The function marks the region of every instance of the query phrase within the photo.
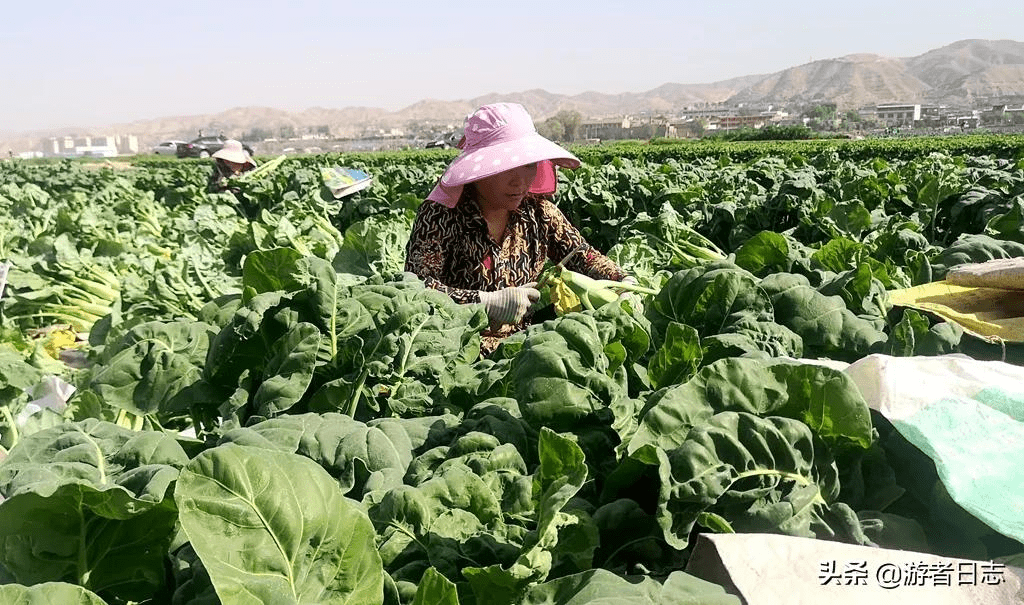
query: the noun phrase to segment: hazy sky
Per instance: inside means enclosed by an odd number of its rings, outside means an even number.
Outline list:
[[[1011,2],[982,0],[950,2],[849,1],[834,3],[778,0],[774,2],[655,0],[569,2],[524,0],[506,2],[449,0],[394,2],[371,0],[322,2],[239,0],[233,2],[61,0],[50,2],[5,2],[0,23],[0,132],[106,125],[160,117],[213,113],[234,107],[256,105],[297,111],[310,107],[372,106],[394,111],[425,98],[452,100],[538,88],[560,94],[642,92],[666,83],[707,83],[750,74],[769,73],[815,60],[863,52],[906,58],[966,38],[1024,40],[1024,11]]]

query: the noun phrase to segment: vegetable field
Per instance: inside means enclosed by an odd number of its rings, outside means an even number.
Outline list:
[[[1024,554],[1020,537],[996,533],[948,499],[933,465],[875,412],[841,370],[794,362],[795,357],[852,362],[874,353],[902,356],[964,353],[976,358],[1024,362],[1018,345],[983,341],[938,318],[890,304],[887,292],[941,279],[956,264],[1024,255],[1024,138],[979,136],[921,140],[632,145],[580,148],[581,169],[561,172],[556,203],[594,244],[638,277],[637,294],[537,323],[480,360],[480,334],[488,324],[482,306],[460,306],[401,270],[414,213],[454,153],[431,151],[291,157],[259,177],[237,184],[246,200],[204,190],[213,164],[205,161],[141,160],[125,170],[73,162],[0,162],[0,263],[8,268],[0,297],[0,446],[0,601],[34,603],[200,603],[533,604],[739,602],[720,588],[683,572],[700,532],[770,532],[982,560]],[[335,201],[321,182],[321,167],[356,167],[374,176],[372,187]]]

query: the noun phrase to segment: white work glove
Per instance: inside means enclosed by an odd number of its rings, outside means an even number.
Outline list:
[[[491,325],[491,329],[495,329],[503,324],[515,324],[522,321],[532,304],[540,300],[540,294],[535,281],[520,287],[510,287],[491,292],[485,291],[479,292],[481,302],[484,306]]]
[[[619,295],[618,300],[621,301],[627,301],[635,313],[644,314],[644,308],[640,296],[633,292],[624,292]],[[638,281],[633,276],[626,276],[619,281],[622,283],[632,285],[638,285]]]

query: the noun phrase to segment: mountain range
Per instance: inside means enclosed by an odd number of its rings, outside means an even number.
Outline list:
[[[1024,99],[1024,42],[1009,40],[971,40],[963,40],[908,58],[886,57],[874,54],[854,54],[832,59],[818,60],[770,74],[745,76],[707,84],[666,84],[645,92],[612,94],[586,92],[574,95],[561,95],[537,89],[511,93],[490,93],[470,99],[451,101],[426,99],[394,112],[372,107],[312,108],[297,112],[261,107],[238,107],[215,114],[163,118],[111,125],[94,133],[112,132],[136,134],[146,146],[158,139],[192,138],[198,130],[221,130],[233,137],[257,127],[274,132],[289,125],[299,132],[327,124],[335,136],[353,137],[372,129],[404,128],[412,122],[460,125],[465,115],[480,105],[501,100],[522,103],[538,122],[563,110],[574,110],[588,118],[650,112],[667,112],[705,103],[794,105],[818,102],[834,102],[840,110],[890,102],[914,103],[969,107],[1001,99]],[[67,131],[26,133],[17,142],[37,141],[40,136],[71,134]],[[0,144],[17,149],[14,139]]]

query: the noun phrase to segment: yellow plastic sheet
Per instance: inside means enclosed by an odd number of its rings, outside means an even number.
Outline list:
[[[888,291],[891,304],[930,312],[958,324],[967,332],[990,341],[1000,339],[1007,342],[1024,342],[1024,291],[961,286],[939,281],[906,289]]]

